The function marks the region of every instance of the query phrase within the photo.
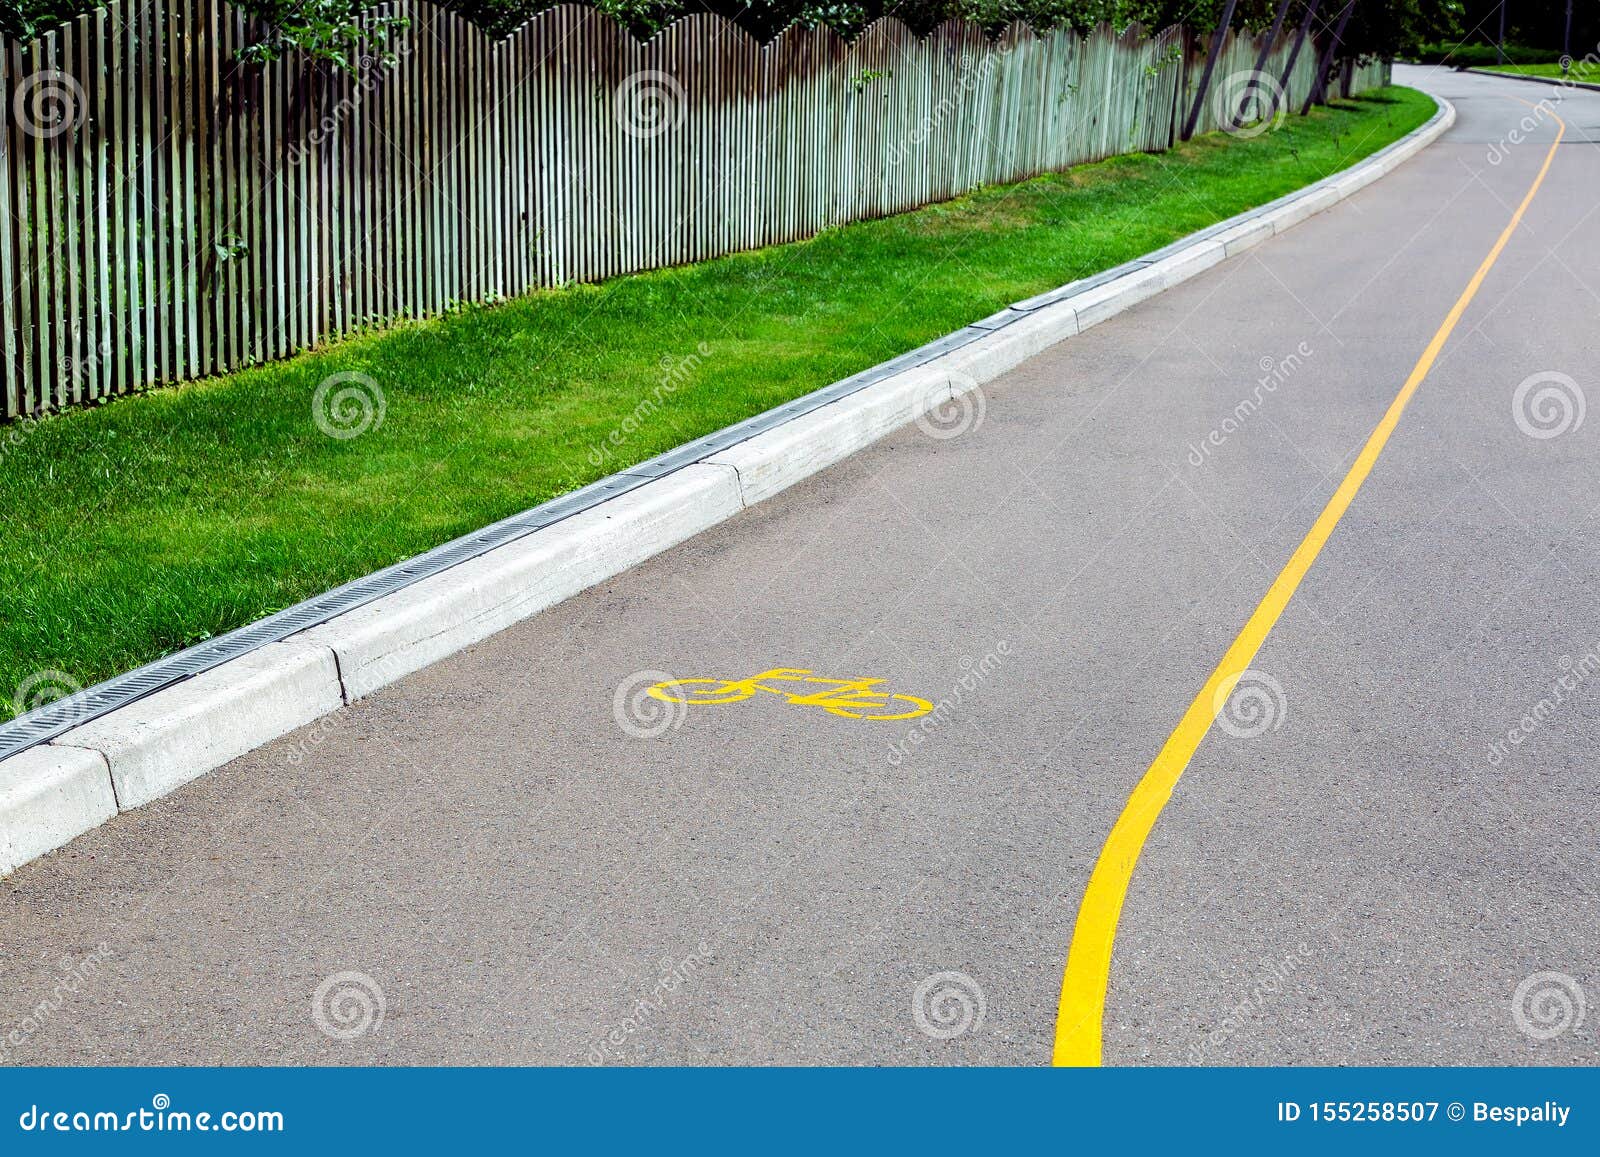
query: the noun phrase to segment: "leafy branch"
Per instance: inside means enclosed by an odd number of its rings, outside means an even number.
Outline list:
[[[239,59],[257,64],[278,60],[293,49],[347,71],[358,71],[372,63],[393,64],[397,57],[388,42],[392,34],[410,27],[408,19],[371,11],[372,0],[259,0],[251,6],[267,24],[264,38],[240,51]]]

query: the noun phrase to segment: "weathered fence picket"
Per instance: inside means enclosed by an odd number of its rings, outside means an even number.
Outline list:
[[[370,61],[355,73],[331,71],[296,55],[267,64],[241,64],[238,53],[261,37],[257,22],[223,0],[120,0],[28,43],[0,43],[5,98],[0,143],[0,348],[7,376],[0,417],[12,417],[274,359],[364,327],[569,282],[588,281],[809,236],[830,225],[893,213],[970,190],[1124,152],[1166,149],[1190,103],[1204,40],[1175,27],[1148,39],[1140,30],[1037,34],[1016,24],[990,42],[975,25],[950,21],[921,41],[893,18],[878,22],[849,44],[827,29],[790,28],[765,47],[716,16],[689,16],[643,44],[591,9],[567,3],[547,10],[498,43],[427,0],[394,0],[376,12],[411,20],[392,40],[393,65]],[[1232,34],[1221,49],[1214,85],[1233,91],[1255,62],[1256,39]],[[1290,77],[1285,109],[1308,92],[1315,54],[1304,52]],[[1378,63],[1343,74],[1348,92],[1384,83],[1387,69]],[[1198,131],[1219,128],[1229,115],[1220,98],[1204,101]],[[1288,36],[1266,58],[1274,78],[1288,56]]]

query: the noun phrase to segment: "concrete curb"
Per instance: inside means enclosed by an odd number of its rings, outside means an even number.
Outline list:
[[[908,367],[841,394],[839,384],[778,408],[775,423],[760,416],[585,489],[614,495],[277,642],[271,642],[76,726],[0,762],[0,875],[255,749],[659,554],[970,392],[1047,348],[1286,230],[1379,179],[1439,137],[1455,122],[1455,108],[1437,97],[1439,110],[1424,126],[1351,168],[1110,271],[1022,302],[932,345]]]
[[[67,843],[74,837],[113,818],[119,811],[105,759],[94,752],[46,745],[22,753],[0,763],[0,876],[6,875],[23,864]]]
[[[215,669],[73,729],[55,743],[32,751],[85,749],[104,760],[120,810],[128,810],[158,798],[205,773],[344,705],[339,670],[331,649],[287,641],[263,647]]]
[[[296,636],[336,657],[346,702],[356,700],[662,552],[743,509],[738,475],[726,467],[696,464],[673,473]]]
[[[1558,88],[1574,88],[1592,91],[1600,91],[1600,83],[1574,81],[1555,78],[1503,72],[1490,69],[1474,68],[1460,70],[1472,74],[1537,83]]]

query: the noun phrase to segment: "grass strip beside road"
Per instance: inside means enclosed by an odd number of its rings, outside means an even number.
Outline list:
[[[1584,83],[1600,83],[1600,63],[1574,59],[1570,71],[1564,72],[1559,63],[1486,65],[1480,71],[1539,77],[1555,80],[1569,79]]]
[[[1421,93],[1395,88],[1319,111],[1250,140],[1208,135],[1164,154],[1118,157],[884,219],[832,229],[813,239],[688,266],[551,291],[352,339],[283,362],[0,430],[0,718],[14,714],[17,690],[99,681],[417,553],[887,359],[1031,295],[1110,267],[1350,165],[1426,122],[1435,105]],[[314,418],[318,386],[339,374],[365,375],[382,394],[382,420],[351,439],[329,436]]]

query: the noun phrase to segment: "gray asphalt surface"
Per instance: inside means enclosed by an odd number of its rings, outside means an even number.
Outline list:
[[[1041,356],[987,388],[983,422],[945,441],[913,427],[677,550],[84,837],[0,884],[0,1017],[6,1060],[33,1063],[1048,1063],[1062,971],[1086,877],[1130,790],[1328,497],[1538,171],[1555,128],[1547,119],[1515,146],[1506,136],[1544,89],[1480,76],[1398,69],[1397,80],[1448,95],[1461,115],[1449,136],[1353,200]],[[1518,383],[1545,370],[1600,387],[1600,94],[1573,93],[1558,110],[1570,127],[1544,188],[1417,396],[1385,454],[1253,666],[1282,687],[1267,730],[1243,739],[1213,728],[1152,834],[1126,900],[1106,1013],[1107,1063],[1592,1063],[1600,1059],[1600,1013],[1546,1041],[1518,1028],[1512,994],[1536,972],[1560,972],[1600,1001],[1600,869],[1594,739],[1600,712],[1600,417],[1548,438],[1525,434],[1513,412]],[[894,689],[949,704],[917,744],[907,723],[861,723],[774,698],[690,710],[675,730],[641,739],[618,727],[612,697],[640,671],[736,679],[780,666],[885,678]],[[981,994],[982,1014],[949,1040],[913,1009],[942,972],[961,972]],[[1491,745],[1554,694],[1522,743],[1491,759]],[[1281,379],[1242,420],[1235,409],[1272,372]]]

